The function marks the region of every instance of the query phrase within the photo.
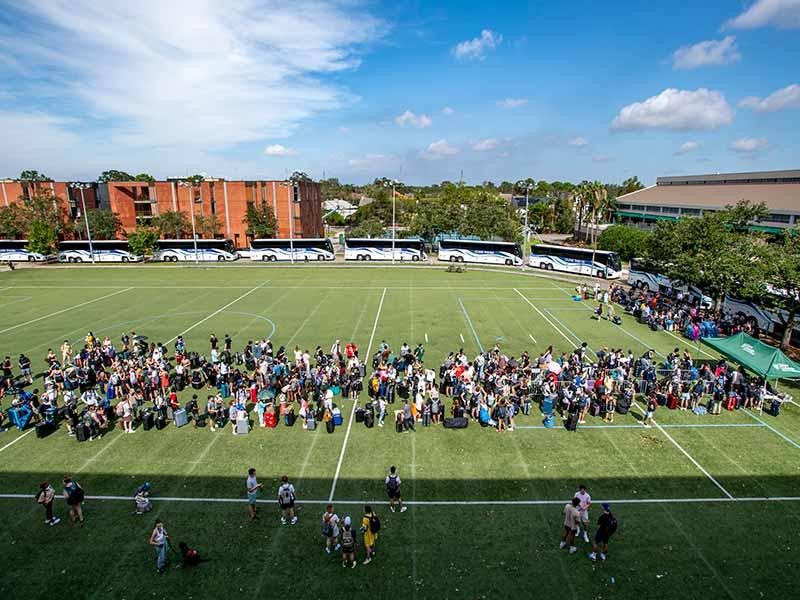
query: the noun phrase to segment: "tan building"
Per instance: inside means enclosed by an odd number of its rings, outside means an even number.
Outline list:
[[[769,218],[757,224],[753,224],[755,228],[773,232],[800,224],[800,170],[753,172],[671,177],[659,177],[655,185],[618,197],[617,202],[616,220],[620,223],[642,226],[650,226],[658,220],[673,220],[683,216],[700,216],[705,212],[721,210],[742,200],[746,200],[755,204],[764,202],[769,211]]]

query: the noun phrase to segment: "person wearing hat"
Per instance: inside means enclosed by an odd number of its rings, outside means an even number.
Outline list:
[[[610,538],[616,531],[618,527],[618,523],[616,517],[612,514],[610,504],[608,503],[602,503],[603,512],[598,519],[598,527],[594,537],[593,550],[588,556],[593,562],[596,561],[598,552],[602,561],[606,561],[608,550],[608,543]]]
[[[152,503],[149,497],[149,493],[152,485],[148,482],[144,482],[136,491],[134,497],[135,504],[136,506],[134,514],[141,515],[152,510]]]
[[[342,566],[346,567],[349,561],[351,565],[352,570],[357,566],[357,561],[355,556],[356,546],[356,533],[352,526],[351,517],[347,515],[344,520],[344,524],[340,534],[340,543],[342,551]]]

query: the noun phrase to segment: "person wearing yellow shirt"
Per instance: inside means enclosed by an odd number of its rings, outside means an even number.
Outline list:
[[[380,521],[369,505],[364,506],[364,516],[362,520],[362,525],[360,530],[363,535],[366,557],[363,563],[365,565],[370,563],[375,553],[375,548],[380,528]]]

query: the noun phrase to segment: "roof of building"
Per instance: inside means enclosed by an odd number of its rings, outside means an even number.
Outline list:
[[[722,208],[728,205],[734,205],[741,200],[746,200],[752,203],[764,203],[770,210],[800,213],[800,170],[793,171],[777,171],[757,173],[743,173],[660,178],[656,185],[618,197],[617,203],[632,203],[645,205],[708,208]],[[786,180],[794,180],[791,184]]]

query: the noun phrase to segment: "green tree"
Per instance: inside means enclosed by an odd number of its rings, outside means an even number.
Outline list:
[[[572,233],[575,228],[575,213],[573,205],[573,200],[571,195],[560,197],[553,204],[555,214],[554,223],[554,230],[558,233]]]
[[[348,233],[348,237],[363,238],[368,238],[383,237],[386,230],[382,222],[376,219],[368,219],[361,222],[350,229]]]
[[[27,248],[29,251],[46,255],[51,254],[55,251],[56,243],[58,239],[56,230],[48,223],[36,220],[31,223],[27,235],[28,239]]]
[[[195,174],[186,178],[186,181],[190,182],[193,186],[197,186],[202,183],[205,179],[205,176],[201,174]]]
[[[98,182],[103,183],[112,182],[129,181],[133,181],[135,180],[133,176],[123,171],[117,170],[108,170],[102,172],[98,178]]]
[[[460,233],[467,235],[475,235],[483,239],[499,238],[509,241],[519,241],[521,224],[516,209],[504,199],[481,189],[474,189],[470,191],[463,221],[463,226]]]
[[[277,223],[271,207],[266,204],[260,205],[252,205],[248,206],[242,222],[247,226],[247,234],[255,238],[271,238],[275,236],[277,232]]]
[[[411,233],[429,241],[433,240],[436,236],[443,233],[456,232],[460,229],[464,211],[456,194],[449,194],[444,196],[424,197],[417,200],[415,213],[410,225]]]
[[[618,252],[622,260],[628,261],[634,257],[640,257],[644,255],[646,251],[650,234],[649,232],[635,227],[620,225],[613,225],[605,230],[599,237],[597,247],[602,250]]]
[[[140,173],[135,176],[133,180],[139,182],[151,182],[151,183],[156,181],[155,177],[147,173]]]
[[[35,170],[25,170],[21,172],[19,179],[24,181],[39,182],[51,182],[54,180],[47,176]]]
[[[153,224],[159,231],[161,235],[165,237],[178,239],[191,238],[192,230],[191,222],[188,215],[184,212],[180,211],[166,211],[153,219]]]
[[[15,239],[23,236],[26,232],[25,224],[26,222],[26,216],[24,213],[24,208],[18,204],[12,204],[8,206],[0,208],[0,238],[7,239]]]
[[[29,231],[32,223],[37,221],[46,225],[54,230],[57,234],[63,234],[70,226],[67,214],[63,207],[64,203],[61,199],[53,195],[50,190],[42,190],[35,193],[27,198],[21,195],[19,202],[23,208],[24,225],[26,230]]]
[[[330,213],[326,215],[324,219],[325,223],[331,226],[342,226],[346,224],[346,219],[339,213],[335,211],[331,211]]]
[[[156,229],[142,225],[137,225],[136,230],[127,234],[129,245],[132,253],[137,256],[141,256],[152,255],[157,246],[160,232]]]
[[[122,224],[118,215],[110,210],[100,209],[87,209],[87,215],[90,229],[93,239],[108,240],[115,239],[118,233],[122,231]],[[82,238],[85,234],[85,228],[80,224],[76,224],[75,230]]]
[[[196,231],[201,238],[215,239],[222,229],[222,225],[216,215],[196,215],[195,220],[195,227]]]

